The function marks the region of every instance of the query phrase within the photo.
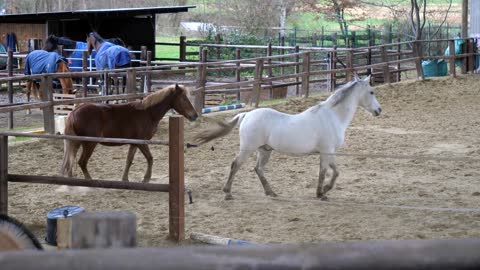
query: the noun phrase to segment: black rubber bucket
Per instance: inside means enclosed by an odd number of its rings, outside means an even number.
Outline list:
[[[63,206],[65,207],[56,208],[47,213],[47,224],[46,228],[47,232],[45,240],[46,240],[47,244],[55,246],[57,245],[56,237],[57,231],[57,219],[59,218],[63,218],[70,217],[77,214],[84,212],[85,210],[84,208],[77,206]]]

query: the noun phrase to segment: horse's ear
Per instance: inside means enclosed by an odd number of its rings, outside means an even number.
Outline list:
[[[179,87],[177,82],[175,85],[175,86],[176,91]]]

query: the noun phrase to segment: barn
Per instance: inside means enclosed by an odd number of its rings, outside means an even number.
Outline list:
[[[160,14],[186,12],[196,6],[187,6],[150,7],[132,8],[110,9],[83,10],[26,14],[20,14],[4,15],[0,16],[0,30],[2,41],[6,41],[7,35],[14,32],[17,42],[16,51],[26,52],[29,48],[29,41],[33,44],[40,46],[48,35],[53,34],[60,36],[66,36],[74,40],[85,40],[87,34],[92,31],[96,31],[101,35],[107,37],[120,37],[129,45],[134,49],[140,49],[140,46],[145,46],[155,54],[155,37],[156,15]]]

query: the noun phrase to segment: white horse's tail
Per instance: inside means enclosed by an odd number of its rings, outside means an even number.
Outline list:
[[[194,141],[200,145],[208,142],[212,140],[226,135],[232,131],[235,126],[240,125],[244,118],[247,112],[238,114],[229,121],[217,121],[217,126],[215,127],[204,130],[198,133],[194,137]]]

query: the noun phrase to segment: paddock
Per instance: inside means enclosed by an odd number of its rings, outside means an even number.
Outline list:
[[[478,138],[480,91],[479,75],[463,75],[456,78],[447,77],[420,81],[407,81],[376,87],[376,94],[382,106],[382,116],[375,118],[359,109],[346,135],[345,145],[339,152],[352,155],[338,156],[339,179],[336,186],[329,194],[329,201],[323,202],[315,199],[315,185],[318,175],[318,156],[294,157],[274,153],[266,169],[266,176],[279,198],[265,197],[259,180],[253,171],[254,157],[250,158],[238,173],[231,189],[236,200],[224,202],[221,190],[238,147],[238,132],[234,131],[227,136],[199,148],[188,148],[185,153],[185,186],[193,192],[193,204],[186,204],[185,228],[187,237],[191,232],[200,232],[260,243],[289,243],[381,239],[427,239],[480,237],[480,189],[479,185],[480,143]],[[137,213],[138,229],[139,246],[167,246],[176,245],[168,240],[168,209],[167,194],[135,191],[90,189],[58,190],[56,186],[15,183],[9,183],[9,214],[25,223],[42,240],[45,236],[46,214],[48,210],[65,205],[79,205],[89,210],[129,210]],[[55,140],[29,140],[9,143],[10,174],[58,175],[63,154],[63,142]],[[93,154],[89,166],[93,179],[120,179],[128,147],[114,148],[100,146]],[[163,147],[152,147],[154,162],[152,183],[168,183],[168,151]],[[192,123],[185,122],[185,143],[198,129],[208,127],[210,117],[220,119],[230,117],[239,111],[228,111],[207,115]],[[288,112],[298,112],[327,97],[322,95],[304,99],[293,99],[271,107]],[[138,154],[132,166],[130,176],[131,181],[141,182],[146,165],[142,157]],[[168,139],[168,123],[162,122],[154,140]],[[78,166],[74,173],[81,176]]]

